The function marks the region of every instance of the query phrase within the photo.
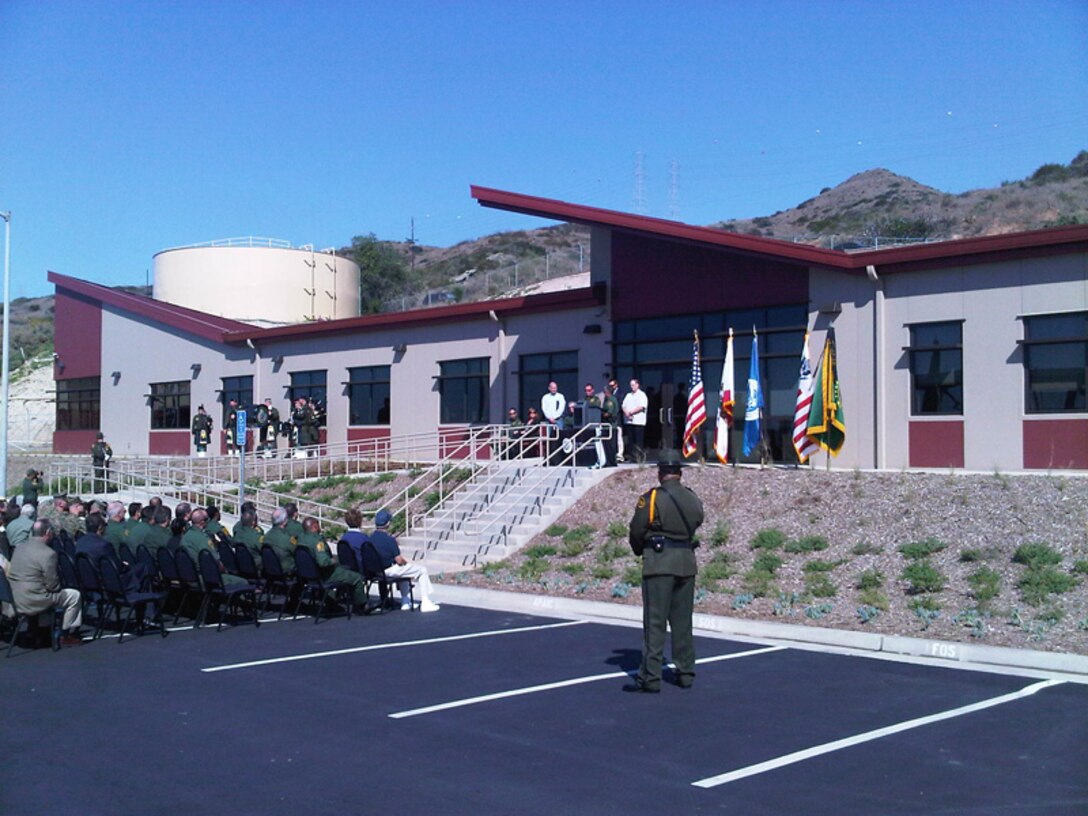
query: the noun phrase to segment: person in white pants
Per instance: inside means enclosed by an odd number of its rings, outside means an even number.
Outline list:
[[[368,537],[381,557],[386,577],[397,582],[401,597],[403,611],[411,609],[410,592],[413,581],[418,591],[420,612],[438,611],[440,606],[432,601],[432,585],[426,567],[416,563],[408,562],[401,554],[395,538],[387,530],[392,517],[388,511],[380,510],[375,517],[375,531]]]

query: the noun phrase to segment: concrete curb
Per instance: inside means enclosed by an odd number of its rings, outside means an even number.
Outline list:
[[[695,630],[700,633],[789,642],[808,645],[931,659],[937,662],[1063,673],[1088,681],[1088,656],[954,642],[762,621],[753,621],[697,613],[694,617]],[[435,601],[501,611],[578,618],[595,618],[642,626],[642,606],[638,606],[443,584],[434,584]]]

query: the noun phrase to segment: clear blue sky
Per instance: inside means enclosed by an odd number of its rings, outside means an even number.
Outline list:
[[[679,220],[699,224],[784,210],[857,172],[880,166],[949,192],[996,185],[1088,149],[1088,4],[1085,0],[862,2],[485,2],[308,2],[0,0],[0,210],[12,210],[12,297],[48,294],[47,269],[107,284],[142,283],[154,253],[168,247],[234,236],[269,236],[322,247],[347,245],[359,233],[403,240],[414,216],[418,241],[436,246],[544,222],[480,207],[468,196],[472,183],[622,210],[635,210],[635,154],[643,153],[645,213],[670,217],[670,162],[678,163]]]

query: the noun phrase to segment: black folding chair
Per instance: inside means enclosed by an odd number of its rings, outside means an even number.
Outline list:
[[[171,591],[177,591],[181,595],[173,625],[177,624],[184,608],[184,604],[189,592],[188,586],[180,580],[175,559],[167,548],[163,547],[158,550],[156,555],[158,570],[162,583],[162,587],[168,596]]]
[[[229,543],[218,539],[216,546],[220,561],[226,571],[231,574],[238,574],[238,567],[235,552],[233,546]]]
[[[187,592],[196,592],[202,596],[194,622],[194,628],[199,628],[203,620],[204,612],[209,600],[207,591],[202,585],[197,567],[192,558],[186,550],[180,549],[174,554],[174,558],[178,579]]]
[[[270,604],[273,591],[283,594],[284,600],[277,617],[280,621],[287,608],[290,596],[297,586],[296,581],[285,573],[278,556],[270,545],[263,545],[261,551],[264,590],[266,594],[265,606],[262,614],[266,613]],[[296,604],[295,618],[297,618],[298,609]]]
[[[340,566],[353,571],[361,573],[361,568],[354,549],[346,539],[340,539],[337,544],[337,559]]]
[[[5,656],[10,657],[15,645],[19,629],[23,621],[27,621],[28,634],[31,630],[32,624],[37,615],[31,615],[20,612],[15,603],[13,592],[10,584],[4,572],[0,569],[0,604],[6,603],[11,605],[14,616],[10,645]],[[55,652],[60,648],[59,641],[62,622],[62,610],[56,606],[53,610],[53,625],[51,631],[51,642],[52,648]]]
[[[297,575],[302,591],[296,604],[296,614],[304,598],[309,595],[316,601],[315,624],[319,621],[330,595],[347,609],[347,618],[351,620],[353,601],[353,587],[349,583],[342,581],[326,581],[322,579],[321,572],[314,555],[307,548],[300,546],[295,549],[295,556]],[[346,594],[347,600],[343,600]]]
[[[122,641],[126,630],[134,613],[139,612],[137,633],[142,635],[144,619],[143,613],[149,603],[154,604],[156,609],[155,621],[161,630],[162,637],[166,637],[167,632],[162,620],[162,603],[166,593],[146,592],[126,592],[118,570],[110,558],[101,557],[98,566],[103,588],[107,595],[110,606],[114,610],[119,630],[118,644]],[[122,624],[120,613],[122,608],[127,608],[128,612]]]
[[[395,581],[388,578],[385,574],[381,557],[373,543],[367,540],[362,547],[362,571],[368,596],[371,588],[375,583],[378,585],[380,602],[377,608],[384,610],[387,605],[393,605],[392,594],[392,586]],[[414,609],[414,585],[409,579],[405,578],[409,583],[409,601]]]
[[[135,554],[126,542],[122,542],[118,548],[118,552],[120,560],[125,563],[132,564],[136,562]]]
[[[92,639],[99,638],[103,629],[109,609],[109,600],[101,581],[100,574],[88,555],[81,552],[77,557],[75,562],[83,604],[85,611],[92,602],[96,609],[96,627],[93,634]]]
[[[58,554],[58,574],[62,588],[81,589],[77,572],[74,560],[64,552]]]
[[[162,589],[162,582],[160,579],[159,568],[155,558],[145,544],[142,544],[137,547],[135,556],[137,562],[143,566],[151,582],[152,586]]]
[[[244,595],[251,595],[254,625],[259,628],[260,622],[258,613],[257,588],[250,584],[225,584],[220,571],[220,565],[210,551],[205,550],[198,553],[198,564],[206,595],[205,606],[205,617],[210,609],[210,603],[215,600],[217,614],[219,610],[219,600],[224,603],[226,612],[237,605]],[[218,615],[217,631],[221,630],[224,615]]]
[[[236,574],[243,578],[258,588],[258,593],[263,592],[263,588],[259,571],[254,558],[253,554],[245,544],[236,544],[234,548],[234,554],[235,564],[237,569]]]

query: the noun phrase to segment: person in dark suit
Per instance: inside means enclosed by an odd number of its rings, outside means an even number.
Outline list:
[[[117,570],[126,593],[134,593],[142,591],[148,580],[146,568],[140,563],[131,564],[120,559],[112,543],[103,536],[107,526],[106,520],[99,513],[91,513],[86,520],[87,531],[76,543],[75,548],[77,557],[81,554],[87,555],[94,566],[98,566],[100,559],[107,558]]]
[[[82,645],[82,639],[79,635],[82,619],[82,607],[80,591],[61,587],[58,571],[58,555],[51,545],[54,533],[52,525],[46,520],[38,520],[32,525],[30,538],[15,549],[8,567],[8,579],[11,585],[16,609],[21,613],[29,615],[39,615],[60,607],[63,611],[62,629],[64,633],[60,639],[61,645]]]

